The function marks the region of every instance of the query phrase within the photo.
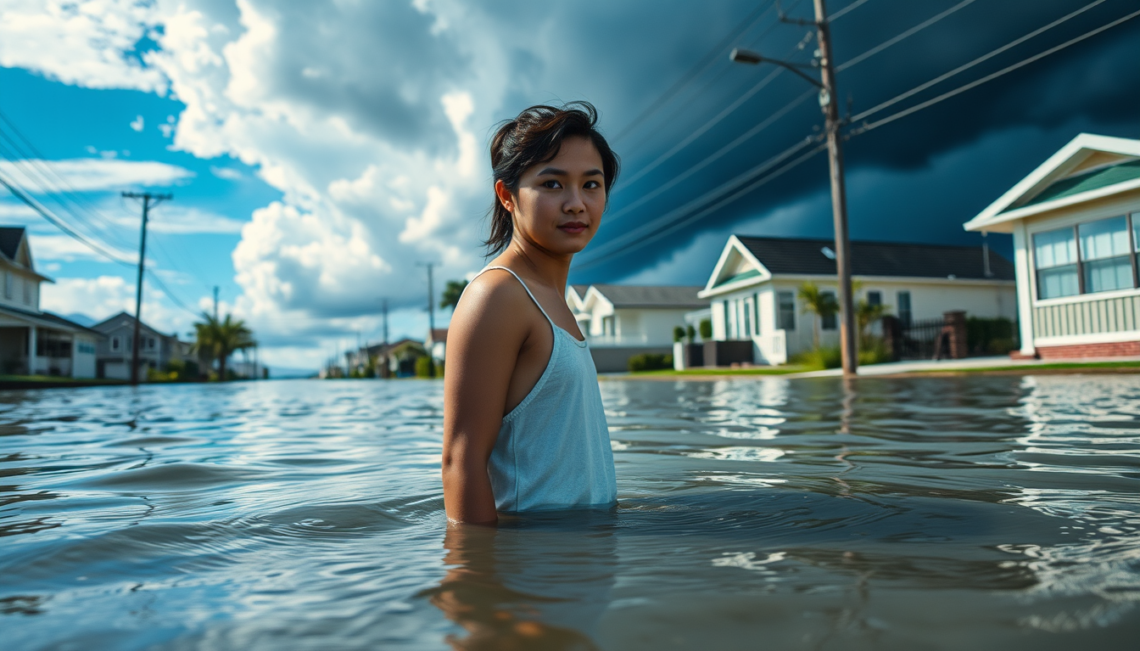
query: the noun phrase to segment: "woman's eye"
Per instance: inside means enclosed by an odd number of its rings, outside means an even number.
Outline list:
[[[549,180],[543,183],[543,187],[554,189],[561,188],[561,184],[556,180]]]
[[[594,189],[600,187],[600,184],[596,181],[591,180],[586,183],[584,187],[588,189]]]

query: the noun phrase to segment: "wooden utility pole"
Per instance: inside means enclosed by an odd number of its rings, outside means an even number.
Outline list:
[[[839,116],[833,58],[825,0],[814,0],[815,19],[820,57],[822,84],[820,95],[821,106],[825,113],[825,124],[828,148],[837,272],[839,289],[838,296],[840,311],[840,342],[843,372],[846,377],[855,376],[858,365],[855,310],[852,287],[850,246],[841,137],[839,132],[842,122]]]
[[[829,153],[830,180],[833,209],[834,239],[840,313],[840,345],[844,377],[856,376],[858,360],[856,339],[857,335],[853,292],[844,171],[840,129],[843,125],[838,109],[835,74],[825,0],[814,0],[815,21],[790,19],[779,13],[781,20],[802,25],[814,25],[817,31],[818,61],[811,64],[797,63],[767,58],[755,52],[739,48],[732,50],[730,60],[748,64],[770,63],[784,68],[819,88],[820,105],[825,115],[826,137]],[[817,80],[803,71],[817,67],[821,68],[821,79]]]
[[[433,280],[433,272],[434,262],[422,262],[418,265],[426,266],[427,270],[428,284],[429,339],[434,336],[434,303]],[[434,361],[431,349],[428,349],[429,367],[429,377],[436,377]]]
[[[139,382],[139,362],[141,311],[145,262],[146,238],[149,210],[163,201],[172,199],[172,194],[159,194],[127,192],[122,192],[123,198],[141,199],[143,207],[141,225],[140,248],[137,275],[135,321],[133,329],[130,383],[137,386]]]

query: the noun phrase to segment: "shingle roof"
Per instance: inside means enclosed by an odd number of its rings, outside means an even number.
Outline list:
[[[103,333],[47,311],[37,312],[22,309],[7,305],[0,305],[0,313],[6,312],[48,323],[54,325],[75,330],[86,331],[103,337]]]
[[[1003,212],[1052,200],[1059,199],[1123,182],[1140,178],[1140,160],[1133,160],[1090,171],[1083,174],[1055,181],[1027,202],[1023,204],[1012,206]]]
[[[19,245],[24,235],[25,227],[0,227],[0,251],[11,260],[15,260]]]
[[[696,295],[703,287],[681,286],[635,286],[597,284],[591,285],[617,308],[687,308],[696,309],[708,306],[708,301],[699,299]]]
[[[953,246],[922,244],[853,241],[851,245],[852,274],[860,276],[886,276],[971,279],[987,279],[984,272],[983,249],[979,246]],[[836,261],[824,253],[823,248],[834,249],[833,240],[777,238],[737,236],[747,249],[773,274],[822,275],[836,275]],[[991,280],[1014,280],[1014,266],[1009,260],[990,250]]]

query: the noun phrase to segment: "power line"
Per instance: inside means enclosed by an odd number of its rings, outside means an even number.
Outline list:
[[[847,6],[831,15],[828,20],[832,22],[844,16],[848,13],[860,7],[870,0],[856,0]]]
[[[710,67],[716,60],[718,54],[732,41],[751,28],[770,11],[775,8],[775,3],[770,3],[766,9],[757,8],[743,20],[746,26],[732,31],[695,64],[685,76],[676,82],[613,137],[612,140],[616,143],[626,136],[670,101]]]
[[[1140,11],[1136,11],[1047,50],[1018,62],[996,72],[964,85],[931,99],[871,123],[865,124],[851,131],[850,137],[864,133],[934,105],[1041,59],[1105,31],[1134,18],[1140,15]]]
[[[753,180],[784,160],[816,141],[815,137],[809,136],[774,156],[736,177],[656,219],[652,220],[601,245],[591,253],[597,257],[601,252],[618,245],[631,238],[638,239],[644,233],[658,228],[660,224],[684,217],[699,209],[703,205],[735,190]],[[592,257],[582,264],[592,263]]]
[[[1094,0],[1094,1],[1048,24],[948,72],[892,98],[854,116],[851,121],[856,122],[881,111],[951,77],[982,63],[1018,45],[1070,20],[1102,3],[1107,0]]]
[[[681,218],[653,233],[625,246],[622,250],[587,260],[580,265],[575,265],[574,270],[591,267],[617,255],[639,248],[675,231],[727,205],[777,178],[823,151],[827,149],[827,145],[823,144],[815,147],[769,174],[758,179],[717,202],[697,212]],[[810,144],[814,139],[805,139],[805,144]],[[795,151],[803,148],[796,146]]]
[[[971,4],[977,0],[964,0],[929,19],[870,49],[836,67],[837,73],[854,66],[922,30],[938,22],[961,9]]]

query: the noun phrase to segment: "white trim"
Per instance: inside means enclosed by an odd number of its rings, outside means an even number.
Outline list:
[[[1091,302],[1140,295],[1140,288],[1128,288],[1128,289],[1089,293],[1050,299],[1038,299],[1034,298],[1033,307],[1040,308],[1069,304]]]
[[[1104,333],[1096,333],[1038,338],[1035,342],[1036,348],[1056,346],[1063,346],[1106,343],[1119,343],[1140,340],[1140,331],[1133,330]]]
[[[704,289],[698,292],[698,298],[707,298],[738,287],[744,287],[754,283],[759,283],[772,277],[771,273],[747,248],[735,234],[730,236],[724,248]],[[758,277],[741,280],[735,283],[717,288],[715,292],[713,289],[733,249],[737,250],[746,260],[754,264],[760,273]]]
[[[987,226],[1025,218],[1036,214],[1043,213],[1081,203],[1098,199],[1132,190],[1140,189],[1140,179],[1127,181],[1070,196],[1025,207],[1001,214],[999,219],[994,219],[987,223]]]
[[[964,224],[964,229],[969,231],[984,230],[995,224],[1020,218],[1026,215],[1017,215],[1018,211],[1002,214],[1004,210],[1035,190],[1042,189],[1056,179],[1063,177],[1094,153],[1103,152],[1125,156],[1140,157],[1140,140],[1118,138],[1082,133],[1077,136],[975,217]],[[1036,206],[1027,214],[1057,207],[1048,205],[1056,202],[1047,202]],[[1083,202],[1096,191],[1073,196]],[[1121,191],[1116,185],[1113,192]]]

